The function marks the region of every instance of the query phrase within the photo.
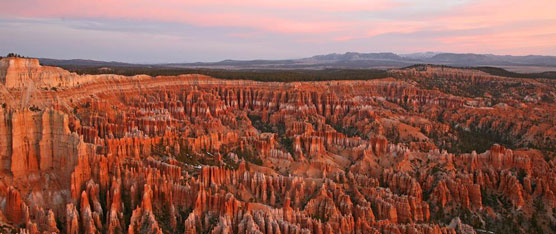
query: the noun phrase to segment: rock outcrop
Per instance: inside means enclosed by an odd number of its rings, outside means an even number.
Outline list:
[[[29,233],[167,233],[473,233],[477,229],[524,232],[538,223],[540,230],[550,231],[551,215],[556,204],[556,162],[553,149],[556,104],[548,98],[532,101],[524,95],[550,96],[554,98],[556,83],[550,80],[526,80],[488,76],[483,73],[449,68],[408,69],[390,72],[395,78],[362,81],[293,82],[289,83],[222,80],[199,75],[161,76],[80,75],[57,68],[39,65],[37,59],[5,58],[0,61],[0,103],[0,230],[20,230]],[[475,91],[465,82],[490,87],[512,87],[489,95],[481,86]],[[519,218],[525,226],[495,225]],[[454,89],[446,90],[431,81],[439,81]],[[510,85],[521,81],[523,91]],[[509,106],[492,104],[502,100]],[[470,144],[480,151],[467,150]]]

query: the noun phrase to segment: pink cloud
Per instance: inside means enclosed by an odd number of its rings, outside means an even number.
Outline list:
[[[430,28],[440,31],[461,30],[470,32],[464,35],[443,36],[433,39],[446,48],[453,50],[472,52],[491,51],[497,51],[503,53],[533,53],[532,51],[526,52],[528,48],[536,48],[534,53],[546,54],[538,48],[552,49],[556,48],[556,13],[556,1],[544,0],[525,1],[509,0],[474,1],[455,12],[446,13],[426,20],[431,22]]]
[[[332,0],[299,0],[295,1],[289,0],[280,1],[260,0],[247,0],[243,1],[233,0],[223,2],[211,0],[204,1],[150,0],[126,0],[116,1],[100,0],[92,1],[56,0],[49,1],[41,0],[24,0],[8,2],[0,11],[2,14],[20,17],[39,18],[96,18],[142,20],[148,20],[187,23],[201,26],[226,27],[245,27],[280,33],[323,33],[337,31],[352,22],[327,16],[333,12],[358,11],[372,11],[388,9],[400,5],[392,1],[382,0],[371,3],[367,1],[355,0],[336,1]],[[274,12],[278,10],[289,11],[303,17],[296,18],[288,16],[289,12]]]
[[[534,49],[535,53],[546,54],[541,48],[554,51],[556,47],[556,15],[554,11],[556,7],[556,1],[539,0],[529,1],[505,0],[491,0],[487,1],[474,1],[451,11],[446,11],[438,14],[424,15],[413,20],[409,20],[401,18],[397,20],[375,22],[366,24],[368,31],[354,34],[335,37],[334,40],[342,42],[357,39],[368,38],[390,33],[404,35],[422,31],[431,32],[430,40],[437,43],[434,47],[425,48],[421,50],[465,52],[474,52],[479,53],[487,51],[496,51],[502,53],[514,53],[527,54],[527,48]],[[435,37],[434,33],[441,34],[453,34]],[[409,49],[413,52],[418,50]]]
[[[550,0],[531,0],[527,1],[517,0],[490,0],[486,1],[474,1],[464,6],[453,11],[443,13],[438,16],[432,16],[424,20],[432,23],[430,24],[440,29],[461,30],[488,27],[497,27],[505,25],[514,24],[521,22],[536,22],[540,23],[544,21],[556,21],[556,15],[554,13],[556,9],[556,1]]]
[[[252,32],[231,33],[227,36],[242,38],[248,38],[267,33],[276,33],[297,36],[294,40],[310,43],[320,40],[338,43],[348,43],[352,40],[370,38],[386,34],[408,34],[425,31],[448,32],[465,31],[464,35],[459,34],[451,36],[423,37],[423,40],[428,40],[443,46],[461,46],[481,50],[493,48],[510,50],[519,45],[554,47],[556,39],[556,0],[499,0],[467,1],[463,4],[442,9],[428,10],[426,5],[431,0],[422,0],[412,4],[403,3],[399,0],[380,0],[376,1],[360,0],[231,0],[224,1],[208,0],[201,1],[183,0],[102,0],[88,1],[66,0],[20,0],[5,2],[0,10],[1,17],[48,18],[95,18],[114,20],[149,21],[158,21],[190,24],[202,27],[250,28]],[[439,50],[436,48],[429,48],[426,50]]]

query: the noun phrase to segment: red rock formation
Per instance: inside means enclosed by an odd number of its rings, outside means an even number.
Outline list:
[[[69,203],[66,207],[66,225],[65,232],[68,233],[75,234],[80,233],[79,224],[79,215],[74,205]]]
[[[26,222],[26,214],[27,207],[23,201],[22,202],[21,196],[18,190],[13,187],[9,187],[7,192],[6,203],[4,213],[6,214],[6,218],[11,222],[18,225]]]
[[[473,231],[471,227],[456,218],[448,227],[439,210],[458,216],[466,210],[483,220],[488,216],[495,219],[503,214],[523,213],[526,220],[537,210],[532,201],[541,201],[548,211],[556,205],[556,178],[554,154],[540,150],[554,143],[554,103],[540,100],[532,102],[530,95],[554,93],[554,81],[500,78],[473,71],[425,67],[422,71],[413,68],[390,72],[395,78],[365,81],[296,82],[287,83],[221,80],[199,75],[148,77],[150,76],[79,75],[57,68],[41,66],[34,59],[6,58],[0,61],[0,86],[4,86],[0,118],[0,224],[29,233],[53,232],[74,233],[161,233],[165,232],[258,233],[449,233]],[[448,153],[444,148],[457,149],[464,140],[459,130],[487,132],[491,134],[508,133],[501,140],[509,146],[494,145],[484,153]],[[489,106],[492,95],[468,98],[485,90],[483,86],[503,92],[496,100],[504,100],[508,105]],[[523,90],[510,86],[521,81]],[[507,200],[510,208],[497,206]],[[438,89],[423,89],[429,85]]]

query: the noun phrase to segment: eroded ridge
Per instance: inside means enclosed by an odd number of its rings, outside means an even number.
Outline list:
[[[427,67],[391,71],[392,78],[368,81],[295,82],[291,83],[240,81],[226,81],[198,75],[167,77],[100,75],[78,75],[59,68],[40,66],[36,59],[5,58],[0,61],[0,135],[0,231],[32,233],[54,232],[71,233],[392,233],[473,233],[480,228],[500,232],[554,231],[556,198],[555,150],[556,82],[549,80],[531,80],[496,77],[475,71]]]

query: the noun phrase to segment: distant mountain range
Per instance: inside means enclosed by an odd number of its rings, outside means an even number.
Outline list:
[[[542,56],[538,55],[518,56],[483,54],[476,54],[440,53],[430,52],[407,54],[381,53],[365,53],[349,52],[342,54],[337,53],[322,55],[317,55],[309,58],[278,60],[225,60],[217,62],[178,63],[156,64],[136,64],[116,62],[109,62],[77,59],[73,60],[62,60],[43,58],[39,58],[40,62],[45,65],[64,66],[83,66],[100,67],[104,66],[113,67],[131,67],[135,66],[142,67],[148,66],[157,67],[188,68],[235,69],[322,69],[331,68],[354,69],[383,68],[396,68],[409,66],[417,64],[433,64],[463,67],[489,66],[502,67],[544,67],[544,70],[556,70],[556,56]]]

